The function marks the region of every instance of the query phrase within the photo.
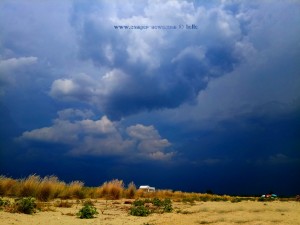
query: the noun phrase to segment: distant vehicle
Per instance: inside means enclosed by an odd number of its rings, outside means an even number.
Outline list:
[[[148,185],[143,185],[139,187],[139,189],[144,190],[148,192],[155,192],[155,187],[151,187]]]
[[[267,195],[263,195],[260,197],[265,198],[277,198],[277,195],[275,194],[265,194]]]

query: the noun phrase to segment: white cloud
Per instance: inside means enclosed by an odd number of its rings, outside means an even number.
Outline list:
[[[176,153],[172,152],[166,154],[165,149],[172,145],[171,144],[167,139],[165,139],[161,138],[161,137],[156,129],[152,126],[145,126],[140,124],[136,124],[138,125],[128,127],[126,131],[127,131],[127,134],[135,140],[137,144],[137,148],[141,154],[154,159],[159,159],[168,158],[174,155]]]
[[[151,159],[158,160],[168,160],[172,159],[175,155],[175,153],[173,152],[164,153],[160,151],[156,151],[158,152],[153,152],[149,154],[149,156]]]
[[[108,134],[117,133],[118,132],[114,124],[105,116],[104,115],[101,119],[96,121],[92,120],[89,119],[78,122],[81,127],[82,131],[87,134],[96,134],[94,135]]]
[[[0,61],[0,72],[1,74],[7,72],[12,71],[12,70],[20,68],[20,67],[30,65],[36,63],[38,59],[37,57],[29,56],[31,57],[26,57],[12,58],[1,60]]]
[[[73,80],[69,79],[59,79],[54,81],[51,87],[50,94],[52,97],[59,98],[61,97],[66,98],[72,98],[72,97],[80,88],[80,86],[76,84]]]
[[[20,138],[18,139],[21,140],[31,140],[44,142],[55,143],[69,144],[74,143],[78,141],[78,137],[79,129],[78,124],[69,122],[70,121],[56,119],[51,127],[46,127],[29,131],[24,132]]]
[[[20,141],[36,141],[60,144],[64,144],[70,148],[69,154],[74,155],[116,155],[133,158],[138,157],[146,158],[156,160],[169,160],[176,154],[172,152],[165,152],[165,149],[171,145],[169,141],[166,139],[161,138],[157,130],[152,126],[144,126],[140,124],[126,128],[127,134],[122,133],[122,129],[119,124],[111,121],[105,116],[98,120],[84,119],[84,117],[94,115],[89,111],[84,111],[73,109],[66,109],[58,112],[59,118],[54,120],[52,126],[46,127],[24,132],[18,139]]]
[[[72,101],[78,101],[87,103],[95,105],[100,107],[106,104],[106,96],[110,95],[114,92],[122,91],[125,87],[128,81],[128,75],[118,69],[112,69],[104,73],[97,77],[90,76],[86,74],[82,74],[73,75],[72,78],[64,79],[58,79],[53,82],[50,89],[49,94],[52,97],[59,100]]]
[[[126,85],[128,81],[128,75],[122,71],[118,69],[113,69],[104,74],[98,82],[99,82],[99,85],[96,92],[97,92],[97,94],[104,96],[109,95],[113,92],[123,87],[123,85]]]
[[[159,139],[160,137],[160,136],[156,129],[152,126],[145,126],[140,124],[136,124],[138,125],[128,127],[127,130],[128,135],[136,139],[141,140],[155,139]]]
[[[14,84],[18,78],[18,75],[21,73],[17,71],[23,69],[25,69],[24,68],[33,64],[37,63],[38,58],[36,57],[31,56],[29,57],[23,57],[15,58],[1,59],[0,57],[0,88],[3,90],[0,90],[0,96],[4,95],[5,91],[4,89],[9,85]],[[1,39],[0,41],[0,46],[1,44]]]

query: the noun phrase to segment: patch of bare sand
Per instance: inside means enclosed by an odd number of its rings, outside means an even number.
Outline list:
[[[156,214],[152,214],[146,217],[137,217],[129,215],[128,212],[130,205],[124,204],[125,200],[112,201],[98,200],[95,205],[99,213],[95,219],[80,219],[76,217],[76,214],[82,206],[79,204],[75,204],[70,208],[65,208],[51,207],[54,211],[39,212],[33,215],[16,214],[0,211],[0,225],[77,225],[83,225],[87,224],[96,225],[142,225],[146,224],[153,225],[186,225],[213,224],[217,225],[234,224],[269,225],[273,224],[292,225],[300,225],[300,202],[242,202],[238,203],[222,202],[196,202],[193,204],[177,202],[173,202],[174,211],[172,213]]]

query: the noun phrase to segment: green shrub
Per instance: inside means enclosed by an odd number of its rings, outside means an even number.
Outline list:
[[[32,214],[36,212],[37,205],[34,198],[30,197],[24,197],[19,200],[18,199],[16,203],[17,211],[19,212],[27,214]]]
[[[238,197],[235,197],[231,199],[232,204],[233,203],[237,203],[242,201],[242,199]]]
[[[260,197],[259,196],[258,201],[263,202],[268,202],[276,200],[274,198]]]
[[[10,206],[8,205],[10,205],[10,201],[8,200],[7,200],[0,198],[0,207]]]
[[[194,204],[195,202],[195,198],[187,197],[186,197],[182,199],[182,202],[187,203]]]
[[[163,205],[163,203],[160,199],[156,198],[155,197],[152,201],[152,204],[155,206],[159,207]]]
[[[97,211],[97,210],[94,206],[87,204],[82,208],[81,208],[77,214],[78,217],[82,219],[87,219],[94,218],[94,215],[99,214]]]
[[[134,207],[135,206],[143,206],[145,203],[145,201],[141,200],[137,199],[139,200],[136,200],[132,203]]]
[[[144,206],[142,205],[140,206],[135,206],[130,208],[130,215],[137,216],[148,216],[150,214],[150,210]]]
[[[162,207],[163,205],[163,211],[166,212],[172,212],[173,208],[172,207],[172,203],[170,199],[165,199],[163,202]]]
[[[172,212],[173,208],[172,207],[172,203],[170,199],[167,199],[161,200],[157,198],[152,198],[154,199],[136,200],[133,202],[133,206],[130,209],[130,214],[136,216],[146,216],[150,214],[151,213],[157,213]],[[145,203],[150,203],[154,206],[152,207],[148,205],[145,206]]]
[[[10,202],[11,201],[0,198],[0,210],[4,210],[3,209],[10,206]]]

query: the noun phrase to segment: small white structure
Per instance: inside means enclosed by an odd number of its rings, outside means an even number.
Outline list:
[[[148,192],[155,192],[155,187],[151,187],[148,185],[143,185],[139,187],[139,189],[144,190]]]

